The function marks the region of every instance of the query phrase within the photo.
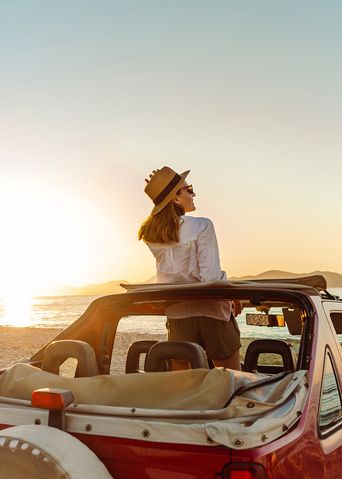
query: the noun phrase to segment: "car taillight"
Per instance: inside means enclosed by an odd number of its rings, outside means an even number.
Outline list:
[[[32,391],[31,404],[34,407],[50,410],[49,411],[48,425],[65,431],[65,408],[73,402],[74,398],[73,394],[70,390],[53,388],[44,388]]]
[[[224,466],[222,473],[222,478],[225,479],[267,479],[267,475],[265,469],[261,464],[253,463],[229,463]]]
[[[67,390],[52,388],[35,389],[32,393],[31,403],[33,407],[37,407],[45,409],[54,410],[59,410],[63,409],[72,402],[73,402],[74,398],[71,391]]]

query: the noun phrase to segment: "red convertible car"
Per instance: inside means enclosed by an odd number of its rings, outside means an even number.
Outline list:
[[[0,478],[48,478],[185,479],[284,479],[293,478],[322,479],[342,477],[342,359],[339,335],[342,331],[342,301],[327,291],[325,278],[318,276],[291,280],[281,280],[147,285],[126,285],[127,292],[96,299],[82,316],[26,362],[14,364],[0,373]],[[141,332],[148,333],[150,324],[158,317],[163,322],[172,309],[201,304],[209,313],[215,302],[239,300],[243,307],[239,320],[243,346],[241,350],[241,372],[212,367],[200,345],[188,342],[156,341],[155,336],[133,343],[127,350],[125,371],[118,374],[115,356],[117,330],[120,322],[132,318],[144,325]],[[75,359],[74,377],[63,369],[70,357]],[[184,370],[173,370],[173,360],[183,361]]]

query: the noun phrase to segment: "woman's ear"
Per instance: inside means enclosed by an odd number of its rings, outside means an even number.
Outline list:
[[[181,206],[181,204],[178,196],[177,194],[172,198],[174,199],[172,199],[175,204],[179,206]]]

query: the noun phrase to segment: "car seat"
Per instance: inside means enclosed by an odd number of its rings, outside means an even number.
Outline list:
[[[142,354],[147,354],[151,347],[159,341],[153,340],[142,340],[134,342],[130,345],[127,353],[126,360],[125,373],[133,373],[142,372],[139,367],[140,363],[140,358]],[[146,362],[146,356],[145,358],[145,364]]]
[[[188,362],[191,368],[209,368],[206,353],[204,349],[199,344],[186,341],[164,341],[156,343],[148,352],[145,363],[145,372],[155,372],[164,370],[165,361],[172,360],[180,360]]]
[[[55,374],[59,374],[59,367],[69,358],[75,358],[77,361],[77,365],[75,377],[87,377],[94,376],[99,374],[95,353],[91,345],[86,342],[78,340],[57,340],[49,344],[45,349],[41,369]]]
[[[248,346],[246,350],[243,370],[249,372],[264,372],[275,373],[283,371],[296,371],[296,364],[297,360],[296,355],[291,344],[279,339],[258,339],[251,342]],[[274,365],[258,366],[259,355],[265,353],[277,354],[281,356],[283,363],[283,367]]]

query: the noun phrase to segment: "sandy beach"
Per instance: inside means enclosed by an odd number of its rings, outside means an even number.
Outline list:
[[[0,368],[6,367],[24,358],[28,358],[60,333],[63,329],[51,328],[12,327],[1,326],[0,329]],[[124,372],[126,354],[129,346],[132,342],[145,339],[154,339],[160,341],[166,339],[166,335],[160,334],[150,334],[128,333],[118,332],[115,341],[112,359],[111,373],[118,373]]]
[[[23,358],[27,358],[29,357],[43,346],[54,338],[62,329],[50,328],[13,327],[1,326],[0,329],[0,369],[21,360]]]

